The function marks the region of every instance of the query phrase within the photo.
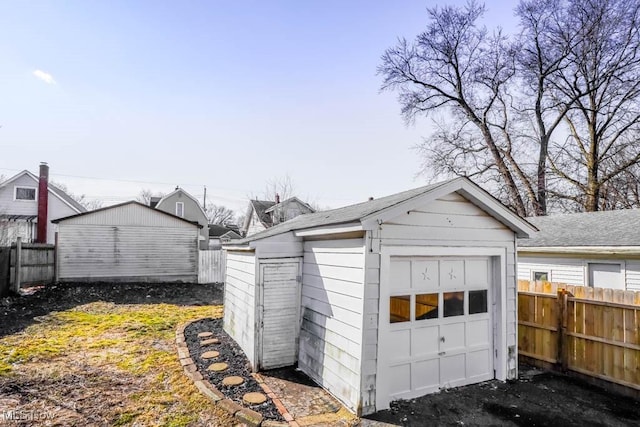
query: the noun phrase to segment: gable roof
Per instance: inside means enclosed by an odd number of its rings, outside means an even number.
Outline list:
[[[265,210],[265,214],[273,211],[277,209],[278,207],[283,206],[286,204],[296,202],[305,207],[312,213],[316,211],[308,204],[295,197],[296,196],[289,198],[277,204],[275,203],[274,202],[272,206]]]
[[[79,213],[86,212],[87,209],[71,197],[64,191],[51,182],[48,182],[48,189],[51,194],[55,196],[74,210]],[[24,170],[10,178],[0,184],[0,188],[7,186],[14,181],[21,177],[26,175],[33,180],[37,185],[39,182],[39,177],[27,170]]]
[[[271,217],[267,214],[267,210],[277,204],[273,201],[269,201],[250,199],[250,209],[253,209],[262,225],[269,229],[272,225]],[[248,218],[250,221],[250,212]]]
[[[209,237],[212,238],[217,238],[222,236],[228,233],[229,232],[234,232],[237,230],[236,229],[222,225],[218,224],[209,224]]]
[[[197,199],[193,196],[183,189],[178,187],[172,192],[164,196],[159,200],[155,206],[155,209],[159,209],[163,202],[165,202],[169,197],[173,196],[173,195],[181,192],[182,193],[196,203],[196,204],[204,216],[207,217],[206,213],[201,205]]]
[[[169,213],[164,211],[151,208],[144,204],[134,200],[125,202],[105,207],[100,208],[90,211],[85,212],[56,219],[51,221],[53,223],[57,223],[65,221],[70,219],[93,214],[97,212],[113,209],[131,204],[137,205],[158,213],[164,215],[174,218],[198,227],[199,228],[203,227],[196,221],[191,221]]]
[[[425,199],[434,200],[444,195],[459,191],[470,201],[489,213],[494,217],[516,233],[520,237],[527,237],[537,229],[513,212],[484,190],[467,178],[462,177],[421,187],[372,200],[336,209],[301,215],[263,231],[236,242],[233,244],[242,244],[292,231],[324,226],[351,223],[358,220],[363,224],[371,220],[386,220],[385,216],[394,217],[396,208],[411,209],[412,202],[425,203]]]
[[[220,238],[228,238],[234,240],[240,239],[243,237],[233,230],[229,230],[229,231],[221,235]]]
[[[520,247],[568,247],[591,246],[640,246],[640,209],[625,209],[627,210],[604,211],[534,217],[528,218],[529,222],[536,226],[540,231],[535,236],[525,241],[519,242]]]

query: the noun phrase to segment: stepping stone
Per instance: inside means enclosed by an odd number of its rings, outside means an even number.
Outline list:
[[[207,370],[216,372],[220,372],[225,370],[228,368],[228,364],[223,362],[218,362],[220,363],[214,363],[207,368]]]
[[[210,359],[215,358],[219,356],[219,352],[217,351],[207,351],[203,353],[202,352],[201,357],[204,359]]]
[[[201,347],[202,346],[205,346],[219,343],[219,340],[216,338],[212,338],[210,339],[204,340],[200,342]]]
[[[207,338],[213,336],[213,333],[211,332],[200,332],[202,333],[198,333],[197,337],[200,338]]]
[[[263,394],[258,392],[249,392],[251,393],[246,393],[243,397],[243,401],[248,404],[260,404],[264,403],[267,399],[266,395]]]
[[[236,376],[228,376],[230,377],[226,377],[222,380],[222,384],[226,386],[236,386],[241,384],[245,381],[242,377]]]

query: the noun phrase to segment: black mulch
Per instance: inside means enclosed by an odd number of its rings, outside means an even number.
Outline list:
[[[249,362],[244,353],[233,339],[224,332],[222,319],[204,319],[193,323],[186,328],[184,332],[185,338],[191,357],[205,380],[207,380],[228,398],[239,404],[262,414],[266,420],[285,421],[271,400],[267,396],[267,401],[259,405],[248,405],[241,400],[244,394],[250,392],[265,393],[260,386],[251,375]],[[200,343],[201,339],[197,337],[198,332],[213,332],[213,337],[217,338],[220,343],[202,347]],[[222,379],[228,376],[240,376],[246,380],[241,386],[227,387],[222,384]],[[206,369],[212,364],[218,362],[226,362],[229,366],[225,372],[213,372]],[[203,359],[199,356],[204,352],[210,350],[219,351],[220,355],[215,359]]]

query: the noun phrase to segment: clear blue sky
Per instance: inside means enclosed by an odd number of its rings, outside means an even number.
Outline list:
[[[423,185],[424,179],[415,177],[421,162],[411,147],[419,143],[430,127],[426,119],[408,128],[402,121],[394,94],[379,92],[381,78],[375,74],[381,54],[400,37],[412,38],[425,27],[427,7],[436,3],[421,1],[197,1],[181,2],[149,1],[0,1],[0,173],[9,176],[25,168],[37,173],[39,161],[49,162],[52,178],[67,185],[71,191],[111,203],[134,198],[143,187],[168,193],[177,183],[201,199],[206,184],[209,199],[237,210],[245,209],[247,195],[263,193],[267,180],[289,174],[299,195],[324,206],[339,206]],[[512,11],[517,1],[488,2],[487,25],[498,22],[510,30],[514,27]]]

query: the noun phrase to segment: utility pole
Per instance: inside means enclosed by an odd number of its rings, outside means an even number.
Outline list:
[[[205,212],[206,214],[206,192],[207,194],[206,184],[204,187],[204,192],[203,205],[203,209]]]

